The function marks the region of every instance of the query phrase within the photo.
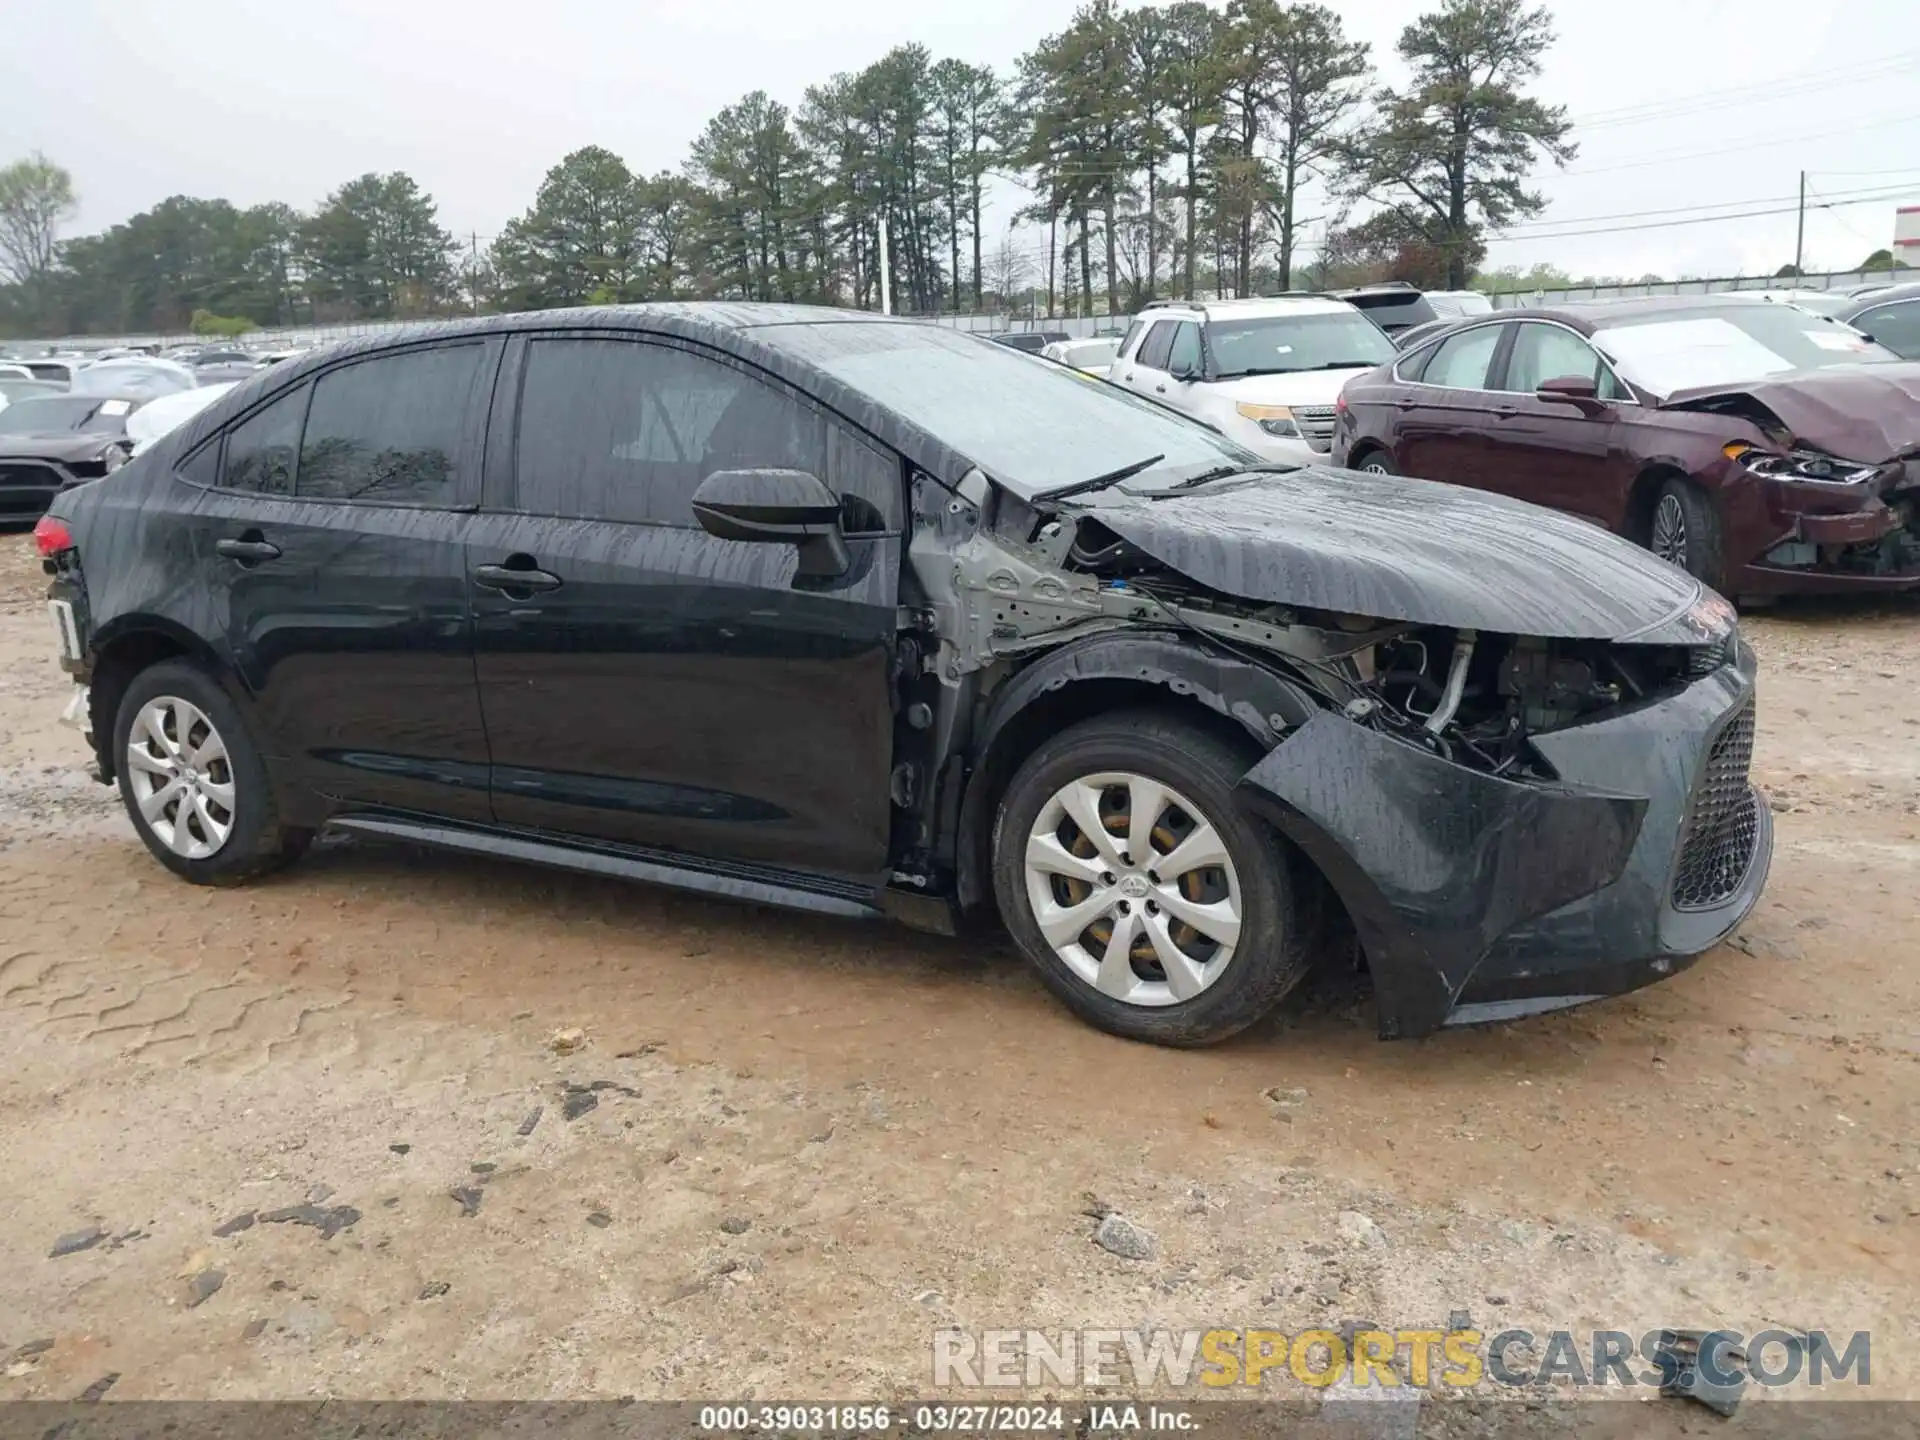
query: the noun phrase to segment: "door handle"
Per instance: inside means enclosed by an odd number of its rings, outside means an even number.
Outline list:
[[[1163,384],[1155,387],[1157,393],[1163,394],[1166,393],[1166,386]]]
[[[1494,407],[1493,412],[1496,418],[1501,420],[1512,418],[1518,413],[1517,407],[1513,405],[1499,405]]]
[[[235,560],[244,566],[256,564],[279,557],[282,553],[279,547],[269,542],[257,531],[249,531],[239,538],[224,538],[217,540],[214,547],[217,554]]]
[[[559,588],[562,582],[559,576],[537,568],[518,568],[505,565],[489,565],[477,566],[473,572],[474,582],[482,587],[503,591],[549,591]]]

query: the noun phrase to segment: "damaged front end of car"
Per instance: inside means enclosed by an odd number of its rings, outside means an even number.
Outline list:
[[[1202,706],[1238,727],[1258,754],[1238,786],[1242,804],[1288,837],[1345,908],[1373,976],[1383,1038],[1543,1011],[1636,987],[1679,968],[1731,930],[1756,899],[1771,851],[1767,809],[1748,785],[1754,665],[1725,602],[1660,566],[1629,605],[1625,575],[1579,575],[1582,547],[1602,546],[1589,571],[1651,564],[1565,517],[1389,478],[1329,519],[1339,498],[1313,470],[1184,497],[1135,494],[1056,504],[1023,500],[971,476],[958,495],[929,485],[920,492],[913,567],[926,589],[920,710],[934,753],[954,757],[930,790],[922,837],[927,872],[951,865],[962,904],[980,901],[983,849],[999,782],[1075,694],[1154,695],[1171,705]]]

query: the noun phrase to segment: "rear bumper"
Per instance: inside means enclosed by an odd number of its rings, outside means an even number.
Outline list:
[[[1540,736],[1534,745],[1560,775],[1559,784],[1517,784],[1463,767],[1327,713],[1296,730],[1241,780],[1242,799],[1302,847],[1332,884],[1352,919],[1373,971],[1382,1038],[1420,1036],[1442,1028],[1555,1009],[1632,989],[1672,974],[1727,935],[1751,909],[1765,883],[1773,843],[1769,811],[1747,784],[1742,756],[1736,783],[1708,763],[1729,727],[1743,724],[1753,697],[1753,657],[1743,644],[1735,661],[1672,695],[1622,714]],[[1686,889],[1687,909],[1674,900],[1684,857],[1699,857],[1688,824],[1723,800],[1739,810],[1739,864],[1723,866],[1710,890]]]

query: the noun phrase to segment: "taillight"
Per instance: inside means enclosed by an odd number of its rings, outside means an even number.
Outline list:
[[[1343,417],[1348,413],[1348,406],[1343,392],[1336,397],[1335,406],[1336,415]]]
[[[71,533],[64,521],[50,515],[43,515],[34,527],[33,537],[37,552],[43,559],[49,559],[75,548]]]

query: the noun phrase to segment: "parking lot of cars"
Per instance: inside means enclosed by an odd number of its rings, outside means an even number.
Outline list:
[[[280,1397],[312,1391],[410,1397],[709,1395],[719,1373],[732,1393],[909,1395],[924,1387],[932,1331],[1006,1323],[1325,1326],[1443,1322],[1462,1309],[1478,1327],[1660,1324],[1872,1328],[1875,1396],[1913,1398],[1920,1375],[1889,1335],[1910,1332],[1920,1254],[1920,973],[1908,958],[1920,797],[1911,688],[1920,618],[1910,600],[1799,602],[1744,622],[1763,665],[1755,776],[1771,796],[1779,844],[1770,888],[1737,936],[1664,986],[1563,1015],[1383,1046],[1366,992],[1334,974],[1236,1043],[1197,1055],[1132,1045],[1068,1022],[1004,941],[928,937],[869,922],[811,917],[360,838],[329,841],[284,877],[240,891],[188,887],[157,869],[58,713],[70,684],[49,659],[42,572],[19,533],[0,540],[0,867],[3,1199],[22,1256],[0,1283],[15,1360],[0,1395],[69,1398],[111,1376],[119,1399]],[[1150,1234],[1152,1259],[1126,1260],[1093,1243],[1106,1208]],[[1647,1405],[1634,1433],[1677,1436],[1704,1417]],[[1552,1386],[1530,1388],[1542,1435],[1567,1422]]]
[[[1905,963],[1920,835],[1915,368],[1840,321],[1768,298],[1445,316],[1402,348],[1347,298],[1287,296],[1144,310],[1108,363],[1042,336],[1039,357],[876,317],[741,306],[491,318],[287,361],[238,381],[95,401],[85,383],[13,406],[115,404],[136,469],[55,499],[33,536],[0,537],[0,661],[27,678],[0,695],[0,1003],[19,1042],[0,1064],[0,1149],[37,1182],[9,1198],[48,1256],[0,1288],[29,1332],[0,1394],[259,1395],[312,1385],[391,1394],[710,1394],[716,1366],[758,1393],[917,1389],[930,1332],[1015,1311],[1046,1323],[1201,1326],[1241,1313],[1287,1331],[1470,1316],[1469,1325],[1911,1330],[1920,1211],[1920,971]],[[1920,1370],[1890,1346],[1875,1355],[1876,1396],[1913,1397]]]

